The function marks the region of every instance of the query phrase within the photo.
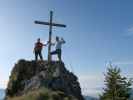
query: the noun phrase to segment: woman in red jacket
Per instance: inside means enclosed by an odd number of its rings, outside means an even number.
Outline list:
[[[34,50],[35,58],[36,62],[38,59],[38,55],[42,61],[43,59],[42,52],[43,46],[46,46],[46,44],[41,43],[40,38],[38,38],[36,43],[35,44]]]

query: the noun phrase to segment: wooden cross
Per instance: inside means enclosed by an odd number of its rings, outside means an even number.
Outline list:
[[[60,27],[66,27],[66,25],[61,24],[53,23],[53,11],[50,11],[50,17],[49,22],[35,21],[35,24],[48,25],[49,27],[49,39],[48,52],[48,60],[50,63],[51,59],[51,53],[50,55],[51,49],[51,44],[52,32],[52,28],[53,26]]]

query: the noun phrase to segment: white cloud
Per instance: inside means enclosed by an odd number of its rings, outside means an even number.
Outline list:
[[[127,29],[126,36],[133,36],[133,26],[131,27],[130,27]]]
[[[7,80],[0,79],[0,88],[5,89],[7,85]]]
[[[98,95],[102,92],[102,88],[104,85],[103,86],[104,82],[104,78],[103,75],[93,75],[87,74],[85,75],[79,75],[78,78],[79,76],[79,81],[82,89],[82,93],[85,95],[95,96],[98,97]]]
[[[7,86],[8,80],[8,76],[6,71],[2,70],[0,70],[0,88],[5,89]],[[1,69],[2,69],[2,68],[1,67]]]

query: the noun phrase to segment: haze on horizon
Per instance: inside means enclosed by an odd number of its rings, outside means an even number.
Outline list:
[[[33,60],[34,58],[33,50],[34,44],[37,38],[40,37],[44,42],[48,40],[48,26],[35,25],[34,22],[35,20],[48,21],[49,15],[49,11],[52,10],[54,11],[54,21],[58,23],[62,23],[67,25],[67,28],[64,29],[60,28],[54,28],[53,37],[54,39],[56,35],[63,37],[66,41],[66,43],[63,47],[63,60],[67,66],[69,70],[74,72],[79,78],[80,83],[84,94],[89,94],[94,95],[98,94],[103,86],[104,78],[103,72],[105,72],[107,67],[106,64],[110,61],[115,65],[119,66],[122,70],[123,74],[129,77],[133,77],[133,72],[132,74],[133,66],[133,20],[133,15],[132,11],[133,7],[133,1],[129,0],[124,1],[120,0],[59,0],[35,0],[37,1],[29,0],[0,0],[0,47],[1,45],[0,54],[0,88],[6,88],[6,84],[8,80],[11,71],[15,63],[20,59]],[[47,48],[44,48],[43,52],[44,59],[47,59]]]

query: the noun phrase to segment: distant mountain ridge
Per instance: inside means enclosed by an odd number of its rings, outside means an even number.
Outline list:
[[[99,100],[99,99],[94,97],[88,96],[84,96],[85,100]]]
[[[0,100],[3,100],[5,95],[5,90],[4,89],[0,89]]]

